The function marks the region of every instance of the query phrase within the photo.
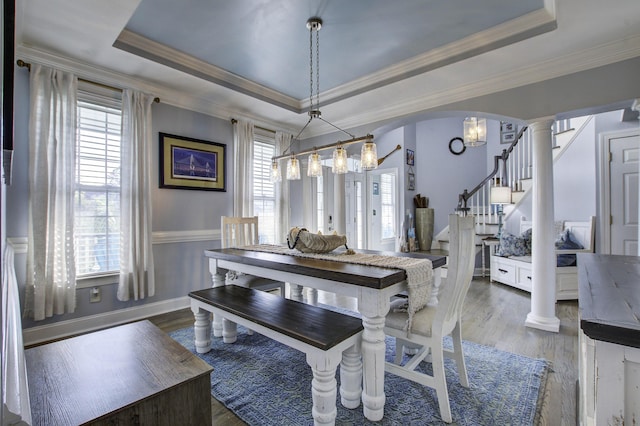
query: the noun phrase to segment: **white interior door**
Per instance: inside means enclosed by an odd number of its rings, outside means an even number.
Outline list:
[[[398,201],[398,170],[394,168],[392,169],[378,169],[367,172],[367,215],[366,213],[367,221],[366,227],[367,231],[367,248],[375,250],[383,250],[394,251],[396,246],[396,241],[398,233],[399,202]]]
[[[636,135],[624,135],[609,138],[610,163],[609,176],[610,212],[611,216],[610,227],[611,255],[638,255],[638,227],[639,197],[640,137]]]

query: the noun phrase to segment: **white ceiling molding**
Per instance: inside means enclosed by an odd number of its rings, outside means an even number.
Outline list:
[[[33,62],[52,67],[65,71],[74,73],[78,77],[86,80],[119,88],[131,88],[149,93],[160,98],[160,102],[180,108],[227,120],[234,118],[242,117],[260,124],[266,127],[291,131],[289,126],[271,122],[262,117],[248,115],[246,112],[240,112],[227,108],[191,94],[161,86],[120,73],[109,70],[58,55],[42,50],[21,45],[16,48],[16,60],[21,59],[29,63]]]
[[[359,114],[351,114],[343,119],[332,121],[338,126],[348,129],[375,122],[398,118],[457,102],[555,78],[569,74],[587,70],[640,56],[640,35],[635,35],[630,37],[593,47],[559,58],[525,66],[519,69],[497,74],[485,79],[474,81],[464,85],[460,85],[452,89],[448,88],[426,96],[416,97],[409,101],[405,100],[395,105],[383,105],[372,113]],[[317,136],[323,133],[316,133],[309,136]]]
[[[322,105],[326,105],[420,74],[463,60],[476,55],[508,45],[552,30],[556,28],[555,16],[545,9],[541,9],[502,24],[402,62],[366,76],[321,93]],[[296,113],[301,113],[309,109],[309,99],[296,99],[244,78],[177,50],[149,39],[127,30],[123,30],[113,46],[128,52],[184,72],[196,77],[206,80],[270,103]]]
[[[463,60],[552,30],[556,28],[555,16],[549,14],[548,10],[540,9],[486,30],[398,63],[379,71],[321,93],[324,105],[345,99],[356,94],[365,92]],[[303,104],[305,109],[309,107],[308,98]]]
[[[187,54],[139,35],[127,30],[123,30],[113,46],[128,52],[184,72],[194,76],[260,99],[293,112],[300,113],[302,107],[300,101],[247,79],[232,73]]]
[[[634,35],[629,37],[581,50],[567,55],[531,65],[527,64],[519,69],[495,74],[487,78],[450,88],[425,96],[416,95],[413,99],[392,105],[386,104],[369,113],[332,114],[332,122],[342,128],[348,129],[372,123],[399,118],[441,106],[492,93],[542,81],[640,56],[640,35]],[[52,54],[48,52],[24,46],[17,46],[16,58],[52,66],[75,73],[78,77],[117,87],[130,87],[150,93],[161,98],[161,102],[181,108],[228,120],[232,118],[244,118],[262,126],[275,130],[281,129],[295,134],[295,124],[278,122],[248,112],[230,109],[200,98],[195,95],[157,85],[123,74]],[[379,91],[393,89],[390,85],[354,97],[346,101],[356,104],[369,96],[379,95]],[[334,129],[327,129],[321,125],[308,130],[305,138],[331,133]],[[420,75],[413,78],[424,79],[427,84],[429,76]],[[359,111],[358,107],[350,111]],[[339,116],[344,119],[335,119]]]

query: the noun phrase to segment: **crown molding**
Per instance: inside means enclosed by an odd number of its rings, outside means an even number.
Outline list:
[[[640,34],[628,37],[578,51],[571,54],[530,65],[524,66],[517,70],[495,74],[485,79],[422,96],[417,96],[411,100],[392,105],[384,105],[372,112],[353,114],[338,120],[330,121],[345,130],[373,123],[402,117],[467,99],[542,81],[640,56]],[[288,125],[267,120],[266,117],[230,109],[191,94],[150,83],[125,74],[112,71],[31,47],[21,45],[16,48],[16,58],[22,59],[28,62],[35,62],[72,72],[81,78],[116,87],[129,87],[148,92],[160,97],[163,103],[222,119],[243,118],[253,121],[267,128],[280,129],[295,133]],[[308,131],[306,138],[332,133],[334,129],[322,130],[322,125]]]
[[[212,102],[184,92],[155,84],[145,80],[138,79],[126,74],[110,70],[71,58],[59,55],[34,47],[19,44],[16,48],[16,59],[21,59],[27,62],[33,62],[52,67],[65,71],[74,73],[77,77],[98,83],[122,89],[130,88],[153,94],[161,99],[162,103],[227,120],[237,115],[236,111]]]
[[[530,65],[523,66],[519,69],[493,75],[485,79],[419,97],[393,105],[384,106],[371,113],[359,114],[352,114],[347,118],[333,122],[338,126],[348,129],[368,124],[401,117],[461,101],[555,78],[569,74],[576,73],[630,59],[640,56],[640,34],[628,37],[578,51],[571,54]]]
[[[301,104],[299,100],[235,74],[203,61],[185,53],[149,39],[128,30],[123,30],[112,46],[136,55],[162,64],[205,80],[270,103],[296,113],[302,113]]]
[[[16,49],[16,60],[21,59],[27,62],[33,62],[52,67],[65,71],[74,73],[77,77],[98,83],[118,88],[130,88],[150,93],[160,98],[162,103],[229,121],[233,118],[244,118],[264,127],[283,130],[293,132],[288,125],[268,120],[264,117],[251,114],[245,111],[241,113],[235,109],[231,109],[192,94],[170,88],[132,77],[130,75],[110,70],[44,50],[29,46],[19,45]]]
[[[483,53],[518,42],[537,35],[556,29],[557,25],[554,14],[550,14],[547,9],[540,9],[496,26],[432,50],[345,84],[323,92],[321,96],[325,105],[399,81],[440,68]],[[303,105],[307,109],[310,103],[306,101]]]

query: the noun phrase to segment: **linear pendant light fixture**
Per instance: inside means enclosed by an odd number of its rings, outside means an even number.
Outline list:
[[[310,35],[309,41],[310,73],[310,100],[309,118],[307,122],[292,141],[296,141],[314,119],[322,121],[330,125],[336,129],[348,135],[350,139],[296,153],[290,151],[291,145],[280,155],[272,158],[271,181],[276,182],[281,181],[279,166],[279,159],[288,158],[286,175],[288,180],[300,179],[300,163],[297,157],[303,155],[309,154],[307,176],[312,177],[322,176],[322,165],[319,151],[334,149],[332,171],[337,174],[347,173],[347,151],[344,146],[356,143],[364,142],[361,149],[361,169],[366,170],[376,169],[378,165],[376,145],[373,141],[373,135],[367,135],[363,137],[356,137],[352,134],[322,118],[319,106],[319,80],[320,76],[319,63],[319,32],[322,26],[322,20],[317,17],[312,17],[307,21],[306,25]],[[314,54],[314,39],[315,41],[316,75],[316,91],[314,100],[313,62]]]

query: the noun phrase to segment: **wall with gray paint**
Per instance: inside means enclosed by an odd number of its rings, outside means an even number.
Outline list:
[[[139,301],[120,302],[116,298],[116,276],[112,284],[101,286],[101,302],[89,303],[89,289],[77,289],[77,307],[75,313],[55,316],[42,321],[23,320],[23,328],[28,328],[112,311],[186,296],[189,291],[210,286],[211,280],[206,260],[203,254],[204,249],[219,247],[219,240],[214,240],[214,231],[219,230],[221,215],[232,215],[233,174],[233,149],[232,126],[230,122],[160,103],[152,106],[153,148],[152,152],[154,167],[152,184],[153,234],[160,232],[201,230],[210,230],[212,235],[211,241],[163,243],[153,243],[156,278],[156,296]],[[226,144],[226,166],[227,192],[222,192],[171,189],[159,188],[159,132],[167,133]],[[27,238],[28,202],[28,139],[29,95],[28,74],[25,69],[17,69],[14,89],[16,94],[15,123],[16,150],[14,154],[14,166],[13,183],[7,190],[7,238]],[[26,254],[16,254],[16,269],[23,306],[26,275]]]
[[[429,197],[429,207],[434,208],[435,217],[434,236],[448,225],[448,217],[457,206],[458,196],[465,188],[472,189],[487,175],[486,157],[487,153],[486,145],[481,147],[473,148],[467,148],[462,155],[452,155],[449,150],[449,142],[451,138],[462,136],[462,121],[458,118],[449,118],[424,121],[416,124],[416,150],[415,155],[416,189],[415,194],[419,193],[423,196]]]

